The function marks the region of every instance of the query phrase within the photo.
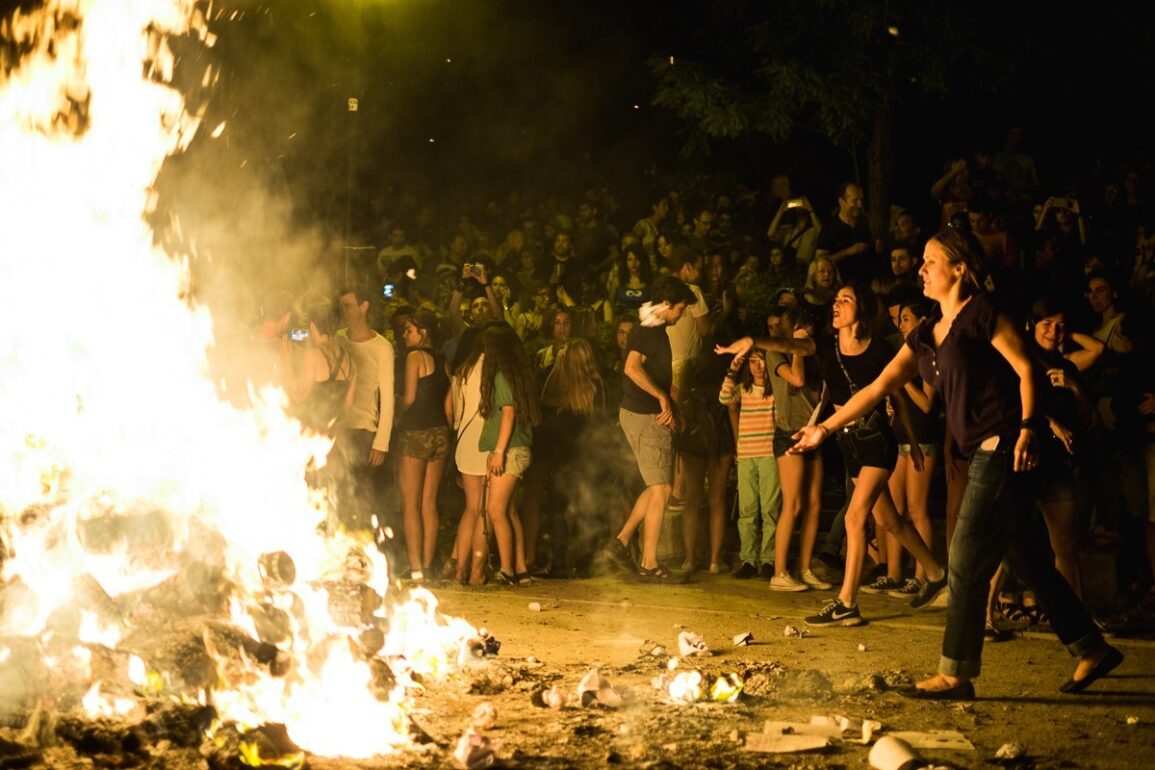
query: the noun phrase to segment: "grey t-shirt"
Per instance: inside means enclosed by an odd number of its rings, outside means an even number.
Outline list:
[[[819,401],[821,392],[819,379],[816,370],[816,363],[811,356],[804,359],[806,370],[805,385],[799,388],[790,385],[779,374],[779,366],[790,367],[791,357],[780,352],[771,351],[766,354],[767,366],[770,373],[770,381],[775,401],[775,428],[793,433],[806,425]]]

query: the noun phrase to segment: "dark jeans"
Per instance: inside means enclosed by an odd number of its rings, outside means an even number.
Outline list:
[[[1058,637],[1074,657],[1095,649],[1103,640],[1098,628],[1065,579],[1055,570],[1046,530],[1040,517],[1034,514],[1036,473],[1014,473],[1012,449],[1000,447],[992,451],[977,450],[970,462],[968,480],[951,545],[949,571],[949,602],[939,671],[946,674],[972,679],[980,674],[987,598],[990,580],[1005,554],[1012,569],[1030,585]]]
[[[334,465],[333,472],[336,481],[337,513],[340,521],[348,530],[381,533],[387,528],[392,529],[395,536],[400,537],[403,530],[394,510],[388,505],[390,466],[389,460],[379,466],[370,466],[369,457],[375,435],[373,431],[350,429],[339,432],[330,460]],[[373,526],[374,518],[377,526]]]

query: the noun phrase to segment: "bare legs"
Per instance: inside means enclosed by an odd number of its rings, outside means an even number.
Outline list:
[[[868,466],[861,469],[857,478],[846,516],[847,553],[844,580],[839,598],[845,606],[855,605],[866,548],[865,535],[866,516],[873,513],[876,523],[890,535],[898,540],[925,568],[931,579],[941,579],[945,572],[909,520],[899,516],[887,487],[890,470]]]
[[[895,472],[891,475],[888,485],[895,507],[900,516],[910,519],[923,541],[929,546],[932,542],[933,528],[929,513],[929,496],[936,459],[934,455],[925,455],[923,471],[918,471],[909,456],[899,454]],[[888,576],[901,584],[902,544],[896,539],[880,532],[880,538],[885,537],[887,545]],[[915,577],[921,580],[926,580],[926,572],[922,562],[916,562]]]
[[[400,482],[403,505],[403,518],[410,571],[420,574],[430,566],[435,554],[439,519],[437,504],[438,492],[445,466],[445,459],[428,462],[415,458],[402,456],[400,466]]]
[[[642,545],[642,558],[639,566],[645,569],[654,569],[658,565],[657,554],[660,537],[660,530],[665,508],[671,489],[671,484],[655,484],[647,487],[638,497],[625,524],[617,536],[618,541],[627,546],[639,527],[643,528]]]
[[[795,522],[801,515],[803,522],[799,569],[801,573],[809,569],[818,529],[821,500],[821,490],[823,466],[820,457],[809,458],[799,455],[783,455],[777,458],[782,494],[782,508],[776,532],[775,553],[776,570],[779,574],[787,572],[788,556]]]
[[[717,572],[720,564],[722,543],[725,529],[726,482],[734,457],[731,453],[724,456],[708,459],[685,455],[681,456],[682,476],[684,483],[685,505],[682,518],[683,541],[685,552],[685,565],[693,566],[696,562],[697,545],[702,522],[701,505],[704,498],[708,509],[709,551],[709,564],[712,572]]]

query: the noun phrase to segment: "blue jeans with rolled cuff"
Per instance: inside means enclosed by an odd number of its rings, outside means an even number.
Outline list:
[[[1066,580],[1055,569],[1045,526],[1035,511],[1037,472],[1014,472],[1012,448],[999,447],[992,451],[977,450],[970,462],[967,483],[951,545],[949,569],[949,601],[939,672],[971,680],[980,674],[989,583],[1005,554],[1012,568],[1033,590],[1055,633],[1073,656],[1081,656],[1103,643],[1103,637],[1087,611]]]

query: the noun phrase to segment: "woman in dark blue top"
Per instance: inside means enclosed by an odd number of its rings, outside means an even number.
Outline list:
[[[999,312],[983,288],[983,248],[964,228],[950,226],[928,241],[921,270],[925,295],[940,306],[908,336],[905,344],[877,379],[863,388],[841,409],[821,423],[800,431],[796,451],[813,450],[832,432],[869,413],[882,398],[918,374],[943,396],[951,432],[963,452],[971,456],[966,490],[953,537],[949,575],[950,598],[938,674],[902,692],[909,697],[938,700],[975,698],[972,680],[980,674],[988,585],[1005,554],[1034,591],[1058,636],[1078,662],[1072,677],[1059,688],[1062,692],[1080,692],[1122,663],[1123,654],[1108,644],[1070,586],[1055,569],[1042,527],[1033,512],[1040,432],[1048,426],[1038,407],[1035,368],[1023,341],[1009,317]]]

